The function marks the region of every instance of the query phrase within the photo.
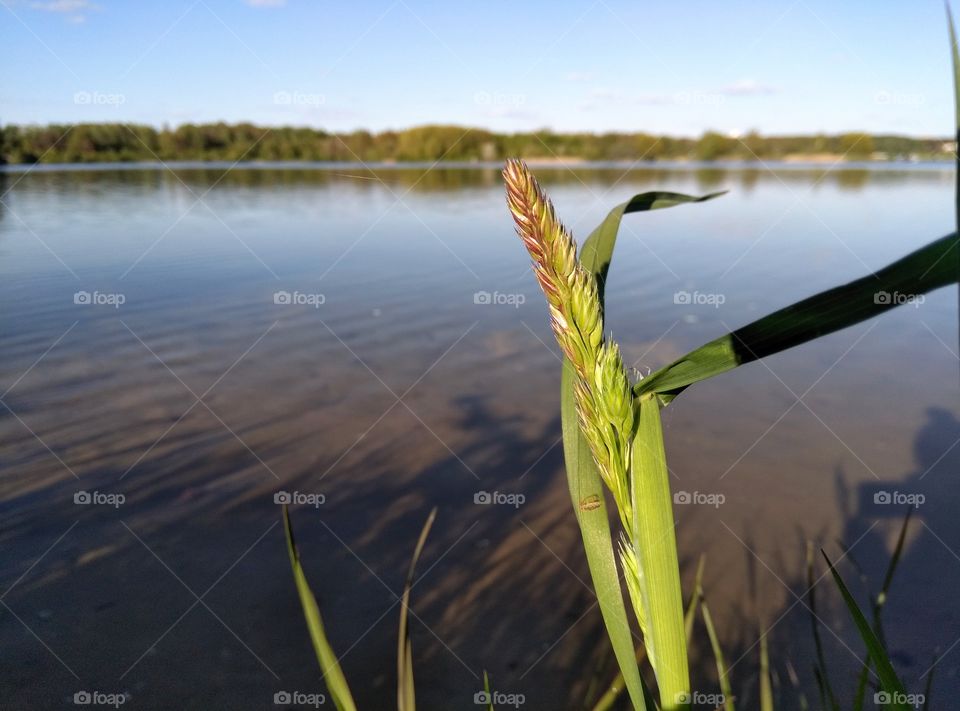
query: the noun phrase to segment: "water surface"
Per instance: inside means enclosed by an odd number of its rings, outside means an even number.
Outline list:
[[[278,691],[322,692],[290,577],[274,493],[281,490],[326,497],[322,506],[293,509],[301,548],[333,641],[361,707],[387,707],[393,697],[396,601],[419,527],[433,505],[440,509],[414,592],[413,632],[419,700],[424,709],[470,708],[485,668],[504,693],[524,693],[529,708],[579,708],[594,669],[606,680],[611,666],[563,480],[558,409],[559,358],[524,250],[513,233],[496,167],[182,166],[14,169],[0,175],[0,391],[2,600],[3,706],[48,708],[83,690],[125,693],[141,708],[267,708]],[[686,582],[701,551],[708,556],[705,580],[744,709],[755,704],[756,639],[769,633],[787,708],[794,708],[788,661],[809,693],[813,687],[803,565],[807,539],[856,564],[879,585],[903,508],[875,503],[876,494],[924,494],[888,606],[887,634],[909,685],[918,689],[939,648],[936,697],[960,694],[956,593],[960,590],[960,494],[951,479],[960,464],[955,287],[852,328],[693,387],[665,412],[668,454],[677,492],[723,495],[722,506],[679,504],[675,507]],[[730,191],[721,200],[626,218],[609,280],[608,324],[638,375],[766,312],[872,271],[952,230],[953,175],[943,167],[607,166],[538,169],[562,216],[581,240],[613,205],[645,190]],[[826,579],[819,584],[825,641],[843,682],[862,651]],[[124,496],[122,506],[73,503],[80,491]],[[697,656],[704,694],[714,685],[702,629]],[[481,491],[524,496],[519,506],[475,504]]]

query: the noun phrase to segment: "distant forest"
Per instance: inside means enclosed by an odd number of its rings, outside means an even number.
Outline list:
[[[605,161],[664,160],[731,160],[845,157],[850,160],[907,160],[951,158],[956,145],[948,139],[850,133],[837,135],[765,136],[752,132],[737,138],[710,131],[697,138],[682,138],[641,133],[557,133],[546,130],[527,133],[499,134],[485,130],[451,126],[423,126],[400,131],[333,133],[311,128],[283,127],[260,127],[250,124],[187,124],[174,128],[157,129],[150,126],[114,123],[34,126],[7,125],[0,128],[0,163],[14,164],[176,160],[223,161],[352,161],[375,162],[442,161],[496,161],[508,156],[542,159]]]

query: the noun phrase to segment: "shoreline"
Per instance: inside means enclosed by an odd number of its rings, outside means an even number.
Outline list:
[[[417,161],[413,162],[307,161],[232,161],[177,160],[171,161],[90,162],[78,163],[21,163],[0,165],[0,174],[18,174],[37,171],[42,172],[102,171],[123,170],[166,170],[170,169],[193,170],[228,168],[271,170],[290,169],[313,170],[333,170],[341,168],[376,170],[460,169],[502,169],[502,161]],[[656,161],[591,161],[579,159],[532,158],[524,160],[531,166],[541,168],[601,170],[606,169],[648,170],[653,169],[713,169],[734,170],[779,168],[787,170],[824,169],[832,171],[855,170],[954,170],[954,162],[950,160],[901,161],[893,160],[870,160],[848,161],[839,156],[831,160],[824,156],[788,156],[780,159],[760,160],[730,160],[702,161],[679,159]]]

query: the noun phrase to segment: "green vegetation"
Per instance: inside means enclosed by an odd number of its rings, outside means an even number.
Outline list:
[[[318,129],[298,127],[260,127],[247,123],[185,124],[178,127],[158,129],[144,125],[109,123],[97,124],[6,125],[0,129],[0,163],[14,164],[200,160],[205,161],[356,161],[371,162],[498,161],[510,156],[528,159],[609,161],[666,160],[776,160],[793,158],[903,160],[952,158],[952,139],[873,136],[861,133],[805,136],[762,136],[754,131],[737,138],[710,131],[697,138],[658,136],[642,133],[555,133],[546,129],[528,133],[497,134],[484,129],[453,126],[423,126],[399,131],[334,133]]]

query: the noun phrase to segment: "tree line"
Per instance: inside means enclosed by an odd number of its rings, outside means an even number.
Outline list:
[[[372,162],[497,161],[512,155],[526,158],[601,161],[670,160],[722,160],[781,159],[793,157],[840,156],[855,160],[873,159],[886,160],[951,158],[956,146],[948,139],[850,133],[831,135],[763,136],[755,131],[736,138],[709,130],[696,139],[643,133],[560,133],[547,130],[507,134],[455,126],[431,125],[396,131],[332,133],[320,129],[297,127],[262,127],[247,123],[184,124],[174,128],[115,123],[85,123],[81,124],[7,125],[0,128],[0,163],[18,164],[196,160],[201,161],[354,161]]]

